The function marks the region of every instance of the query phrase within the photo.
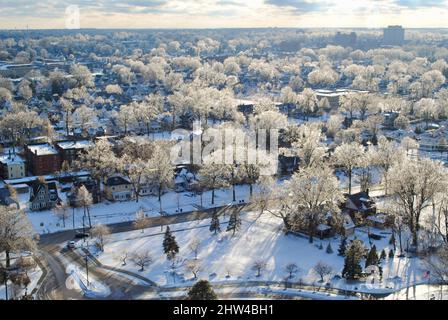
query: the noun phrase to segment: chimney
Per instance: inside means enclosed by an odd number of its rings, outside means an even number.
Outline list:
[[[37,149],[36,150],[35,148],[34,153],[37,157]]]

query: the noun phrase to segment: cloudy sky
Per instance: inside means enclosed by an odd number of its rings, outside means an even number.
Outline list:
[[[65,28],[68,21],[72,21],[73,15],[68,15],[72,10],[67,11],[67,7],[78,6],[80,14],[80,27],[85,28],[210,28],[233,27],[380,27],[391,24],[401,24],[407,27],[448,27],[448,0],[282,0],[101,0],[97,1],[83,0],[0,0],[0,29],[27,28]]]

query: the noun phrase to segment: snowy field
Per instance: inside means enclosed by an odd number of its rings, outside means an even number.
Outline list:
[[[130,261],[123,267],[118,256],[125,251],[129,253],[149,251],[154,262],[140,274],[163,286],[178,286],[194,282],[193,274],[186,269],[186,261],[194,259],[194,253],[188,248],[195,239],[199,239],[200,243],[198,258],[203,268],[198,277],[207,279],[214,283],[230,281],[240,281],[243,285],[245,281],[281,281],[286,277],[285,266],[290,263],[295,263],[300,269],[294,280],[317,286],[326,285],[319,282],[320,277],[311,270],[320,260],[328,264],[333,268],[333,275],[326,278],[325,282],[330,282],[331,287],[365,292],[390,293],[415,284],[424,283],[423,278],[425,271],[418,258],[387,258],[383,263],[383,281],[374,283],[354,283],[348,284],[343,280],[333,278],[334,275],[340,274],[343,267],[343,258],[337,255],[339,239],[321,240],[317,239],[314,244],[309,244],[308,239],[282,233],[282,220],[266,214],[256,220],[258,214],[254,213],[242,214],[242,229],[233,237],[225,231],[226,223],[221,222],[222,232],[215,236],[208,231],[209,220],[172,225],[171,228],[181,249],[173,272],[171,262],[167,261],[162,249],[163,233],[159,227],[146,229],[144,233],[135,231],[111,235],[108,239],[104,253],[98,255],[98,259],[104,264],[121,268],[134,272],[139,272],[139,268]],[[376,234],[382,234],[383,238],[378,241],[373,241],[380,253],[384,247],[388,251],[390,232],[375,230]],[[268,265],[258,278],[252,267],[256,260],[264,260]],[[368,246],[367,234],[366,230],[358,229],[354,235]],[[334,254],[328,254],[325,249],[330,241]],[[324,250],[317,248],[322,243]]]

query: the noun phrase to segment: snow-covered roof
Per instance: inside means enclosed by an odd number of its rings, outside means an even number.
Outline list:
[[[317,226],[317,230],[320,231],[325,231],[331,229],[331,227],[325,224],[320,224]]]
[[[25,163],[25,160],[21,157],[19,155],[13,154],[11,155],[0,155],[0,162],[6,165],[19,164],[21,164]]]
[[[90,147],[92,144],[93,143],[87,140],[83,140],[81,141],[66,141],[57,143],[58,146],[62,149],[82,149]]]
[[[27,146],[27,147],[32,153],[37,155],[39,156],[43,155],[47,155],[58,154],[57,150],[51,145],[47,143],[46,144],[32,145]]]
[[[386,215],[382,214],[380,214],[376,215],[367,217],[367,219],[373,222],[381,223],[385,223],[386,219]]]

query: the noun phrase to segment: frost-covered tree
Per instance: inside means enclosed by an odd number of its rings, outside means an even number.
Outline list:
[[[333,163],[338,166],[340,166],[344,170],[348,177],[349,181],[349,195],[352,191],[352,175],[353,171],[359,164],[359,159],[363,156],[364,152],[363,146],[355,142],[350,143],[344,143],[336,148],[332,157]]]
[[[5,252],[5,264],[8,269],[11,265],[11,253],[17,253],[24,250],[33,251],[37,248],[34,239],[34,233],[30,222],[26,214],[21,210],[4,206],[0,206],[0,252]]]
[[[316,94],[312,89],[306,88],[297,97],[297,103],[300,111],[306,120],[308,119],[309,115],[313,114],[317,111],[318,105],[318,101],[316,95]]]
[[[332,274],[333,270],[333,268],[328,264],[324,262],[320,261],[313,267],[313,271],[320,277],[320,282],[324,282],[324,278]]]
[[[301,165],[307,167],[312,166],[321,162],[326,152],[326,148],[323,142],[323,138],[321,126],[320,124],[312,123],[307,123],[302,125],[298,129],[297,134],[292,144],[292,147],[297,150],[297,154],[301,161]]]
[[[148,227],[149,227],[150,223],[149,223],[150,221],[142,209],[141,209],[136,212],[136,216],[135,220],[133,224],[134,228],[142,230],[141,231],[141,233],[144,233],[144,229]]]
[[[257,272],[256,277],[260,277],[262,272],[263,271],[265,270],[267,266],[267,262],[263,260],[257,259],[253,264],[252,269],[256,271]]]
[[[90,211],[90,207],[93,203],[93,199],[91,194],[84,185],[82,185],[77,189],[75,199],[77,205],[83,208],[83,213],[84,215],[83,222],[86,216],[87,217],[89,223],[89,227],[92,228],[91,218]]]
[[[416,115],[420,117],[424,120],[426,124],[426,129],[427,127],[428,129],[429,121],[437,119],[438,115],[438,112],[436,103],[434,99],[424,98],[423,98],[416,103],[414,108],[415,110]]]
[[[108,226],[100,224],[96,224],[91,230],[91,236],[98,239],[99,243],[100,250],[103,251],[104,251],[105,241],[105,239],[111,232],[110,228]]]
[[[150,179],[151,183],[156,187],[158,193],[158,197],[160,208],[160,212],[162,212],[162,192],[166,189],[172,186],[174,179],[174,170],[171,161],[168,148],[161,145],[156,145],[152,156],[150,162],[149,166],[151,170]]]
[[[82,105],[73,112],[72,116],[73,120],[73,124],[78,127],[83,133],[86,129],[94,127],[96,124],[96,112],[94,109],[90,108],[85,105]]]
[[[385,194],[388,195],[389,185],[389,181],[388,177],[391,167],[396,163],[400,163],[404,157],[404,153],[397,143],[388,140],[384,137],[379,137],[378,144],[374,152],[373,159],[373,163],[377,165],[380,168],[383,180],[384,180]]]
[[[105,183],[106,178],[116,171],[116,164],[117,160],[111,146],[110,142],[104,139],[100,139],[87,149],[86,152],[81,154],[79,161],[74,166],[84,169],[88,169],[93,177],[98,180],[98,185],[101,185],[101,183]]]
[[[327,166],[322,164],[317,166],[304,168],[295,173],[292,178],[284,183],[283,192],[285,193],[281,198],[282,206],[282,210],[286,215],[284,218],[285,226],[288,231],[295,230],[306,230],[309,236],[309,239],[312,244],[314,235],[317,230],[317,226],[324,221],[329,211],[335,214],[339,214],[339,209],[338,204],[342,201],[343,197],[342,192],[340,191],[338,182],[331,169]]]
[[[135,252],[130,255],[130,259],[136,266],[140,267],[140,271],[144,271],[145,269],[145,267],[149,266],[153,261],[153,259],[150,254],[149,251],[144,251],[142,252]]]
[[[402,212],[404,218],[403,221],[408,227],[412,235],[412,244],[418,249],[419,232],[421,228],[421,220],[422,212],[427,208],[433,205],[433,200],[437,194],[445,190],[446,173],[442,163],[425,158],[419,159],[413,159],[405,158],[404,160],[394,165],[390,170],[390,188],[391,194],[394,194],[393,201]]]
[[[216,158],[218,153],[214,153],[207,157],[203,160],[203,164],[200,169],[198,173],[199,178],[202,182],[205,187],[212,190],[211,204],[213,205],[215,202],[215,191],[216,189],[228,186],[226,178],[227,173],[226,166],[220,162],[220,160]]]
[[[186,262],[186,269],[193,274],[195,280],[196,278],[197,280],[198,273],[202,271],[203,269],[203,267],[201,261],[194,259],[195,260],[190,260]]]
[[[285,266],[285,270],[288,275],[289,280],[290,279],[294,278],[295,274],[299,271],[299,267],[294,263],[289,263]]]

